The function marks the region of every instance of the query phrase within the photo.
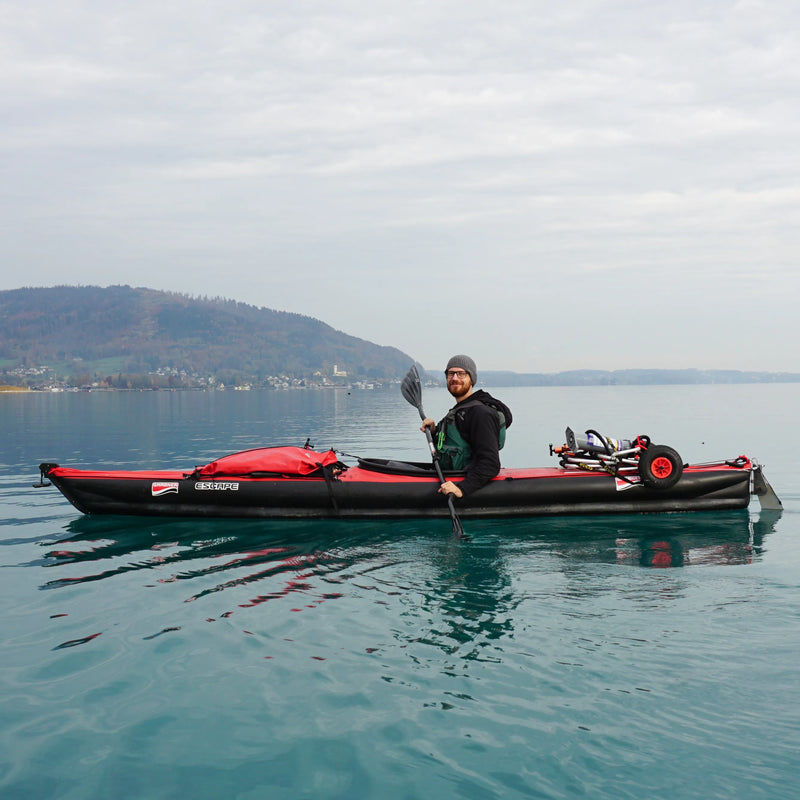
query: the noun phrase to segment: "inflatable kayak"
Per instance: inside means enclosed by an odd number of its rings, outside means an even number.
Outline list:
[[[439,479],[433,463],[404,462],[374,458],[360,458],[351,466],[341,462],[336,451],[319,452],[302,447],[271,447],[242,451],[189,470],[142,470],[130,471],[77,469],[48,462],[40,464],[41,486],[52,484],[82,513],[178,517],[307,518],[414,518],[447,516],[448,505],[438,491]],[[593,449],[588,437],[575,437],[563,447],[550,449],[560,459],[557,467],[503,469],[484,487],[454,504],[460,517],[517,517],[551,515],[723,510],[747,508],[752,494],[758,495],[764,507],[780,509],[780,502],[765,478],[760,464],[745,456],[713,463],[684,466],[675,450],[653,445],[642,436],[632,443],[603,439],[599,450]],[[464,473],[445,473],[445,477],[458,483]]]

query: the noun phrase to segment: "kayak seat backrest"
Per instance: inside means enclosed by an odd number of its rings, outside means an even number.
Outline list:
[[[388,474],[406,475],[419,477],[420,476],[427,476],[436,477],[433,464],[429,462],[405,462],[393,460],[370,458],[359,458],[358,463],[361,468],[366,470]],[[452,475],[464,475],[463,471],[449,471],[445,474]]]

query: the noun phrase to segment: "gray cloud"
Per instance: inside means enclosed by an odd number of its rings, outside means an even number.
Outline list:
[[[315,316],[348,332],[403,349],[433,368],[455,351],[471,351],[481,367],[541,371],[581,367],[681,366],[800,370],[794,344],[800,236],[798,156],[799,11],[788,1],[645,4],[630,2],[471,2],[149,3],[11,2],[0,13],[0,156],[4,164],[1,286],[126,283],[237,299]]]

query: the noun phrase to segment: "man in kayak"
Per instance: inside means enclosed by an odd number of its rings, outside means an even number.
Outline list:
[[[483,390],[474,390],[477,377],[477,369],[473,359],[463,354],[454,356],[449,360],[445,372],[448,391],[456,400],[456,404],[438,425],[430,417],[424,420],[421,429],[430,428],[436,444],[443,470],[465,470],[464,479],[457,484],[447,479],[438,490],[443,494],[460,498],[478,490],[496,476],[500,468],[499,449],[504,445],[505,429],[512,423],[512,414],[507,406]]]

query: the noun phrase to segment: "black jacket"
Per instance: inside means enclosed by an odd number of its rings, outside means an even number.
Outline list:
[[[476,390],[465,400],[455,406],[455,421],[458,431],[470,446],[472,453],[463,481],[458,484],[464,497],[479,489],[496,476],[500,469],[499,444],[500,422],[493,408],[503,412],[507,429],[512,423],[512,413],[506,405],[483,390]]]

